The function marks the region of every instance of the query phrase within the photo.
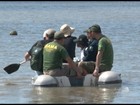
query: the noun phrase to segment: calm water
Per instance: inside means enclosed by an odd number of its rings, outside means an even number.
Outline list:
[[[42,2],[19,2],[21,1],[6,2],[2,1],[4,2],[0,2],[0,49],[0,69],[1,67],[0,76],[0,103],[140,103],[140,70],[139,72],[140,64],[140,55],[139,53],[140,49],[139,45],[140,35],[140,2],[108,2],[110,1],[103,2],[97,2],[93,1],[85,2],[65,2],[67,1],[59,2],[50,2],[46,1]],[[76,28],[74,35],[78,37],[86,29],[90,26],[97,23],[101,26],[103,34],[107,35],[112,41],[114,49],[115,55],[114,61],[114,65],[112,70],[121,73],[123,82],[121,86],[114,86],[92,87],[77,87],[47,88],[33,87],[31,84],[31,77],[35,75],[33,71],[31,70],[28,62],[20,66],[20,68],[15,72],[11,74],[8,74],[2,69],[6,66],[12,63],[20,63],[24,59],[24,55],[27,50],[31,47],[33,43],[42,38],[43,32],[48,28],[53,28],[59,31],[59,27],[65,23],[69,24]],[[9,33],[14,30],[18,31],[18,36],[10,36]],[[80,49],[77,48],[76,53],[78,58]]]

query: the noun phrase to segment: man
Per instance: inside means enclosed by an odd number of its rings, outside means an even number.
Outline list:
[[[96,57],[98,48],[98,41],[94,38],[90,36],[87,36],[83,34],[79,36],[78,39],[76,39],[73,41],[77,43],[77,47],[81,47],[81,61],[94,61],[95,62],[96,61]]]
[[[83,34],[81,35],[76,39],[73,41],[76,43],[77,47],[80,47],[81,48],[80,61],[84,61],[83,60],[86,55],[85,54],[86,49],[87,51],[88,44],[88,40],[86,35]]]
[[[73,37],[72,35],[75,30],[72,26],[71,28],[68,24],[63,24],[60,28],[60,30],[63,34],[64,32],[64,41],[63,45],[66,49],[68,53],[72,60],[73,60],[74,56],[75,58],[75,53],[76,43],[74,43],[74,40],[77,39],[74,35]],[[67,63],[65,60],[62,62]]]
[[[100,73],[104,71],[108,71],[111,70],[111,69],[113,65],[113,56],[114,56],[112,43],[111,42],[109,38],[102,34],[100,26],[97,24],[95,24],[85,31],[86,33],[87,31],[87,36],[89,37],[96,38],[94,39],[98,40],[98,51],[96,57],[96,62],[92,63],[93,67],[92,65],[92,68],[87,68],[89,67],[88,64],[89,63],[85,63],[83,61],[80,65],[84,71],[89,70],[91,71],[92,69],[93,76],[94,76],[98,77]]]
[[[57,32],[53,29],[46,29],[48,30],[44,31],[43,36],[43,40],[40,40],[35,43],[30,49],[29,51],[25,53],[24,57],[26,61],[30,59],[32,56],[32,52],[34,47],[38,45],[42,46],[43,48],[44,46],[44,45],[48,43],[49,42],[53,41],[54,35],[55,32]],[[35,71],[37,75],[42,75],[43,74],[43,70],[37,70]],[[32,68],[32,67],[31,66],[31,68]]]
[[[73,61],[70,57],[66,49],[62,46],[64,42],[64,34],[61,32],[56,32],[54,36],[54,41],[51,42],[45,45],[43,51],[43,70],[44,74],[54,76],[68,76],[70,75],[70,69],[64,69],[62,66],[63,60],[66,60],[71,68],[72,68],[71,70],[75,70],[77,74],[78,77],[81,77],[81,72],[80,70]]]

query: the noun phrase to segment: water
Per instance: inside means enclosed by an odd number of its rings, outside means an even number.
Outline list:
[[[140,35],[140,2],[116,1],[112,2],[108,1],[103,2],[87,1],[89,2],[75,1],[71,2],[63,1],[59,2],[43,1],[42,2],[38,1],[37,2],[33,1],[0,1],[0,42],[1,42],[0,47],[0,69],[1,67],[0,76],[0,103],[65,103],[129,103],[140,103],[140,87],[140,83],[139,79],[140,73],[139,69],[140,67],[139,53],[140,49],[139,45]],[[20,68],[15,72],[11,74],[8,74],[2,69],[6,66],[12,63],[19,63],[23,61],[25,52],[31,47],[33,43],[42,38],[43,32],[48,28],[53,28],[59,30],[60,26],[65,23],[69,24],[76,29],[73,35],[78,36],[86,29],[90,26],[97,23],[101,26],[103,34],[107,35],[112,41],[114,49],[114,64],[112,70],[121,73],[122,81],[122,86],[84,87],[59,87],[49,88],[33,87],[31,84],[31,78],[36,74],[31,70],[28,62],[20,66]],[[14,30],[18,31],[18,36],[10,36],[9,33]],[[76,52],[78,58],[81,50],[77,47]]]

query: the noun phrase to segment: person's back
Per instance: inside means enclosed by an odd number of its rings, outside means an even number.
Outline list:
[[[59,68],[62,68],[62,64],[63,58],[64,60],[67,55],[68,57],[68,55],[65,50],[64,47],[57,43],[58,42],[52,41],[54,42],[51,42],[45,45],[44,48],[44,52],[43,53],[45,62],[44,63],[44,69],[47,70],[51,70]]]
[[[37,75],[42,75],[43,74],[43,48],[45,45],[46,44],[52,41],[53,41],[55,30],[53,29],[46,29],[48,30],[44,31],[43,36],[43,40],[39,40],[34,44],[33,45],[27,53],[26,51],[24,58],[25,56],[25,60],[29,60],[30,58],[30,66],[33,71],[34,69]],[[40,61],[41,59],[42,61]]]
[[[106,65],[106,68],[108,68],[108,70],[112,70],[111,69],[113,65],[112,66],[113,62],[113,58],[114,54],[113,56],[114,52],[113,54],[113,48],[112,43],[109,38],[104,35],[103,34],[99,41],[99,45],[98,50],[100,51],[101,49],[104,53],[103,52],[101,63]]]
[[[74,40],[77,38],[73,36],[69,36],[64,38],[64,42],[63,46],[65,47],[68,52],[69,56],[73,59],[75,57],[75,53],[76,43],[75,45]]]
[[[52,41],[48,39],[49,40],[41,40],[37,41],[35,45],[30,49],[28,53],[31,55],[30,61],[30,65],[31,69],[37,71],[38,73],[38,75],[43,74],[43,49],[44,45]]]
[[[63,45],[66,49],[67,50],[69,55],[72,59],[72,61],[75,56],[76,43],[73,41],[78,38],[74,37],[76,36],[72,36],[72,34],[75,30],[75,29],[71,27],[67,24],[65,24],[61,26],[60,29],[61,32],[64,33],[64,37],[65,36]],[[67,63],[65,60],[62,62]]]

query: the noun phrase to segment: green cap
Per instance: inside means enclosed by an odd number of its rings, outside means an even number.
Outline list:
[[[59,39],[64,38],[64,33],[60,32],[56,32],[54,36],[54,39]]]
[[[86,33],[93,32],[101,32],[101,29],[99,25],[97,24],[92,25],[94,26],[88,27],[90,28],[86,30],[83,32],[88,32]]]

